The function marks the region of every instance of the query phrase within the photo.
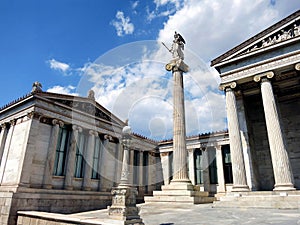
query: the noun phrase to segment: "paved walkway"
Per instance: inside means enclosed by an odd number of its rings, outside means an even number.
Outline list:
[[[300,210],[263,209],[227,208],[212,208],[212,204],[187,205],[152,203],[138,205],[142,208],[140,214],[145,225],[217,225],[215,224],[230,225],[250,224],[261,225],[269,224],[276,225],[293,225],[300,224]],[[97,222],[108,216],[107,215],[107,210],[99,210],[84,213],[72,214],[73,217],[88,218]]]

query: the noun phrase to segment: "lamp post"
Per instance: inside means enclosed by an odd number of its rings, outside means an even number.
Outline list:
[[[133,187],[130,183],[130,176],[129,172],[130,160],[130,150],[132,138],[132,134],[131,129],[127,124],[122,131],[122,138],[121,142],[124,150],[122,167],[120,183],[117,187],[112,188],[112,205],[108,209],[109,218],[117,220],[122,221],[122,225],[123,224],[145,225],[139,215],[139,210],[136,204],[137,189]]]

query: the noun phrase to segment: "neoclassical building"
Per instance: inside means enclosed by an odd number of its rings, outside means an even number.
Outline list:
[[[126,124],[96,102],[91,91],[88,97],[79,97],[43,92],[39,83],[35,83],[31,93],[5,106],[0,109],[0,219],[0,224],[16,224],[17,210],[30,210],[67,213],[103,208],[111,203],[111,188],[119,182],[123,151],[120,139],[122,129]],[[132,181],[139,188],[139,194],[138,198],[142,201],[144,194],[151,194],[159,177],[155,175],[157,155],[155,151],[157,143],[138,135],[133,135],[130,157],[132,163],[131,167]]]
[[[300,204],[300,190],[300,123],[300,43],[300,10],[294,13],[232,49],[213,60],[211,64],[220,74],[221,80],[220,89],[225,91],[229,137],[233,174],[233,184],[232,191],[240,193],[235,195],[242,197],[233,199],[236,206],[243,197],[259,193],[253,191],[270,191],[259,194],[278,196],[282,197],[280,202],[289,201],[289,203],[278,203],[279,208],[287,204],[292,208],[299,208]],[[275,206],[276,199],[272,198],[267,206]],[[264,204],[252,201],[254,205]],[[267,202],[267,197],[260,202]]]
[[[298,11],[213,60],[211,64],[220,74],[221,80],[220,89],[225,92],[228,126],[228,131],[214,132],[186,138],[188,170],[189,180],[200,189],[216,197],[215,207],[235,207],[239,206],[252,207],[300,208],[300,134],[299,130],[300,112],[300,11]],[[32,92],[0,108],[0,224],[16,224],[17,211],[29,210],[66,213],[104,208],[111,203],[111,189],[119,183],[123,153],[121,130],[126,124],[95,101],[92,90],[87,97],[82,97],[43,92],[39,83],[34,83]],[[144,196],[151,195],[154,190],[160,190],[162,185],[168,185],[173,175],[173,140],[154,141],[134,133],[130,149],[130,177],[132,184],[138,188],[139,193],[138,200],[143,201]]]

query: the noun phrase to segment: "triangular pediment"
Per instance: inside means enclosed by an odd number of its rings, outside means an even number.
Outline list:
[[[300,9],[298,11],[289,16],[270,27],[232,49],[215,59],[211,61],[211,66],[217,66],[223,64],[227,62],[233,61],[252,55],[260,53],[265,51],[269,51],[271,49],[279,47],[289,43],[299,41],[300,39]]]
[[[117,124],[121,126],[124,126],[124,122],[119,119],[109,111],[102,106],[94,100],[89,98],[83,97],[53,93],[45,92],[38,93],[38,95],[42,97],[64,106],[75,112],[81,112],[97,118],[103,120],[108,121],[106,122]]]

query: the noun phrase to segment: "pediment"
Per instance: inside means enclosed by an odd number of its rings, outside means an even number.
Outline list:
[[[38,94],[38,95],[56,103],[64,106],[75,112],[75,111],[90,115],[90,116],[94,116],[99,119],[105,120],[105,121],[123,126],[123,122],[110,112],[94,100],[89,98],[60,94],[43,92]]]
[[[234,61],[239,59],[245,57],[263,52],[295,41],[295,42],[300,40],[300,9],[298,11],[289,16],[270,27],[232,49],[215,59],[211,62],[211,66],[216,66],[221,65],[227,62]]]

